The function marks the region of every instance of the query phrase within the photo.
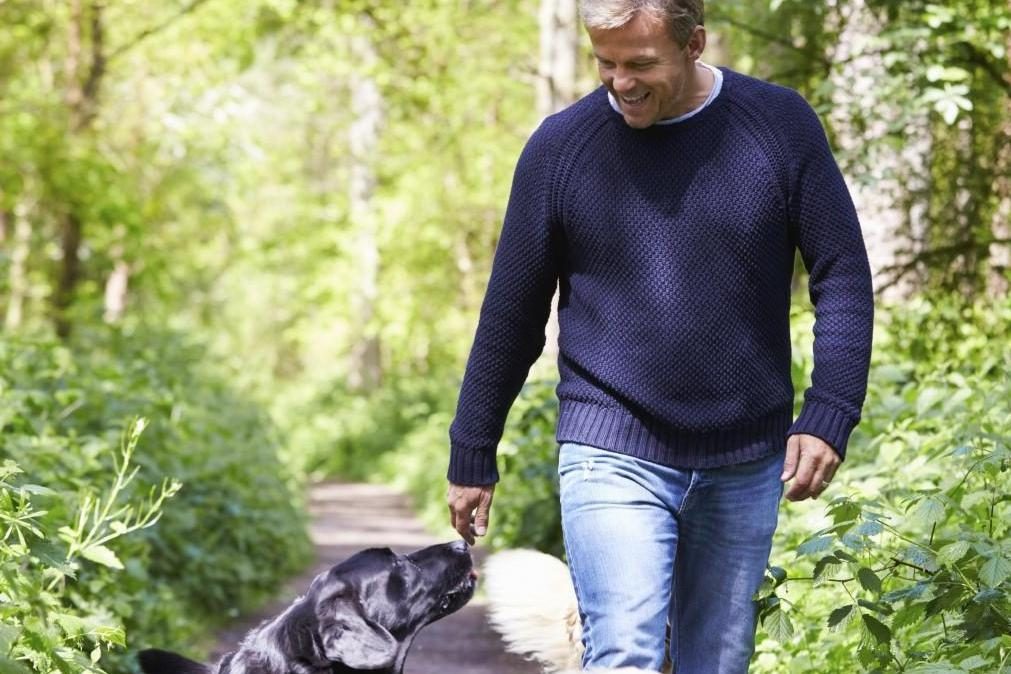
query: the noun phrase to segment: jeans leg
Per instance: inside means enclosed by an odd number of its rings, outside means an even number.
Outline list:
[[[780,479],[784,456],[779,454],[742,465],[698,472],[699,477],[679,516],[681,537],[676,562],[676,581],[671,615],[672,631],[671,651],[677,674],[745,674],[755,647],[756,606],[752,598],[762,582],[769,555],[783,489]]]
[[[665,635],[678,530],[673,512],[659,495],[657,479],[642,462],[605,450],[567,443],[560,450],[559,470],[563,528],[566,550],[582,617],[584,650],[583,669],[631,667],[660,671],[664,660]]]

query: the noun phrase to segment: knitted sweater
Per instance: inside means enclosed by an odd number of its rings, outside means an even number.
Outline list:
[[[451,429],[450,482],[475,485],[497,482],[496,450],[508,412],[545,342],[544,330],[556,284],[559,289],[559,415],[556,440],[591,445],[675,467],[710,468],[754,460],[782,450],[789,434],[807,433],[824,439],[842,456],[864,401],[871,346],[873,305],[870,271],[855,209],[817,115],[797,92],[724,69],[722,93],[697,115],[680,123],[633,130],[609,105],[604,87],[543,121],[520,156],[484,302]],[[794,421],[789,312],[795,249],[799,250],[810,277],[810,295],[815,307],[814,372],[799,417]]]

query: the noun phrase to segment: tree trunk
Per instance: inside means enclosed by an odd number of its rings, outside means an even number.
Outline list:
[[[115,262],[113,268],[106,281],[104,295],[104,305],[103,320],[108,324],[118,323],[122,318],[125,312],[128,294],[130,268],[127,262],[123,259],[121,246],[114,251]]]
[[[63,97],[70,113],[71,132],[77,135],[84,135],[90,131],[97,109],[98,92],[105,72],[104,38],[102,18],[103,2],[93,0],[88,6],[90,53],[86,74],[81,74],[85,35],[84,27],[85,19],[81,0],[69,0],[70,9],[65,66],[66,85]],[[72,327],[69,312],[81,274],[80,247],[83,240],[83,222],[73,204],[66,204],[66,210],[60,218],[60,243],[61,257],[52,299],[53,321],[56,334],[63,339],[69,337]]]
[[[579,27],[576,0],[541,0],[539,17],[540,35],[540,59],[538,83],[538,111],[543,118],[564,108],[575,100],[577,92],[577,66],[579,47]],[[557,311],[558,295],[556,290],[545,332],[546,340],[542,359],[548,360],[553,364],[557,361],[559,332]]]
[[[29,286],[27,272],[27,263],[30,251],[32,231],[29,216],[29,207],[23,202],[16,206],[13,215],[14,230],[11,245],[11,259],[8,282],[9,294],[4,323],[6,331],[13,331],[20,327],[23,321],[24,305],[28,292]]]
[[[352,299],[352,317],[355,322],[350,357],[348,384],[354,390],[369,391],[378,387],[381,381],[380,342],[372,323],[378,298],[379,252],[377,225],[373,201],[376,185],[375,164],[382,121],[382,97],[372,72],[378,61],[375,47],[366,36],[374,31],[366,29],[351,41],[353,59],[358,65],[358,74],[352,82],[350,98],[353,108],[354,119],[350,127],[349,144],[351,162],[349,176],[349,210],[351,226],[354,238],[352,263],[356,265],[358,284]]]
[[[994,239],[1006,241],[1011,240],[1011,97],[1005,96],[1005,104],[1003,130],[998,136],[997,164],[995,169],[998,204],[992,225]],[[991,267],[988,278],[988,291],[991,296],[1006,295],[1011,289],[1011,244],[1005,243],[1001,245],[995,244],[990,245]],[[1011,31],[1006,35],[1006,67],[1004,77],[1005,82],[1011,87]]]

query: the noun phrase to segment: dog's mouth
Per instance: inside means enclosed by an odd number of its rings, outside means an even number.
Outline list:
[[[470,569],[466,576],[455,586],[442,596],[437,606],[437,612],[440,617],[453,613],[467,603],[473,596],[475,589],[478,575],[476,570]]]

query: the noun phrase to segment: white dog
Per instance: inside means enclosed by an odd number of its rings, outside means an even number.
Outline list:
[[[519,549],[495,553],[484,563],[483,586],[489,602],[489,617],[491,625],[502,637],[508,651],[519,654],[536,661],[549,673],[574,674],[578,672],[583,652],[582,632],[575,594],[567,567],[561,560],[538,551]],[[621,668],[612,670],[592,670],[601,674],[657,674],[634,668]]]

